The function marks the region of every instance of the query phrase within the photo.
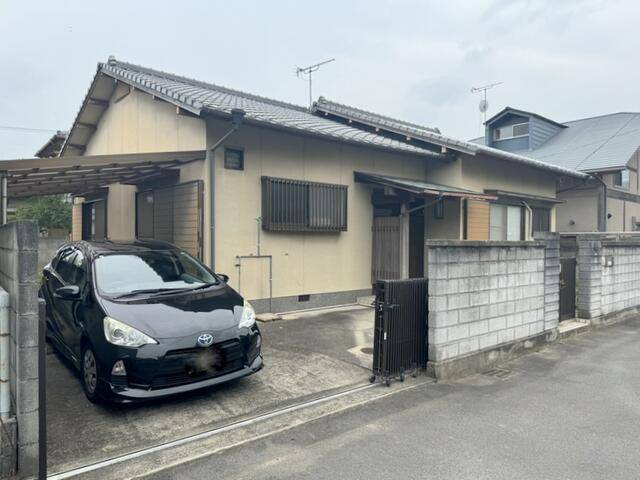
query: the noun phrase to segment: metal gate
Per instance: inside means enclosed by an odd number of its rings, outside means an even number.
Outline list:
[[[560,304],[560,320],[570,319],[575,317],[576,289],[576,258],[561,258],[560,261],[561,268],[560,275],[560,286],[559,290]]]
[[[376,301],[373,362],[373,374],[370,379],[373,383],[377,378],[383,379],[388,386],[392,377],[398,376],[403,382],[405,372],[411,370],[415,373],[418,369],[426,367],[427,357],[428,295],[428,280],[424,278],[402,280],[378,280],[375,285]]]

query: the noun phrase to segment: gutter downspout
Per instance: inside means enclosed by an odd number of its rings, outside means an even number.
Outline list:
[[[207,148],[206,153],[206,160],[209,167],[209,183],[210,235],[210,268],[215,272],[215,193],[214,189],[215,183],[215,151],[234,133],[238,130],[242,122],[246,112],[241,109],[231,109],[231,121],[232,125],[231,129],[216,142]]]
[[[602,197],[602,201],[598,203],[598,231],[603,232],[607,232],[607,199],[608,193],[607,195],[608,188],[606,183],[599,177],[596,175],[592,174],[588,177],[595,179],[600,183],[602,187],[601,191]]]
[[[527,237],[530,239],[533,239],[533,233],[534,235],[533,228],[533,211],[531,207],[524,201],[522,201],[522,203],[527,210],[529,214],[528,228],[528,233]]]

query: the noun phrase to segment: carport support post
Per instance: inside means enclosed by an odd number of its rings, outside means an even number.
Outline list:
[[[410,212],[407,203],[402,203],[401,207],[400,224],[400,278],[405,279],[409,278],[409,247],[410,225]]]

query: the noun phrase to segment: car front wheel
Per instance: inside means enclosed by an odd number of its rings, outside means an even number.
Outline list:
[[[90,346],[83,348],[81,367],[81,380],[84,392],[88,400],[94,403],[99,403],[102,399],[100,392],[99,373],[99,367],[93,351]]]

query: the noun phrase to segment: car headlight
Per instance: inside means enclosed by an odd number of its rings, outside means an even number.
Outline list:
[[[240,321],[238,326],[241,328],[245,327],[248,328],[255,324],[255,312],[253,308],[249,302],[245,301],[244,300],[244,304]]]
[[[139,347],[148,344],[157,344],[158,342],[154,339],[134,328],[122,322],[107,316],[103,319],[104,329],[104,333],[106,338],[110,343],[121,346],[132,347]]]

